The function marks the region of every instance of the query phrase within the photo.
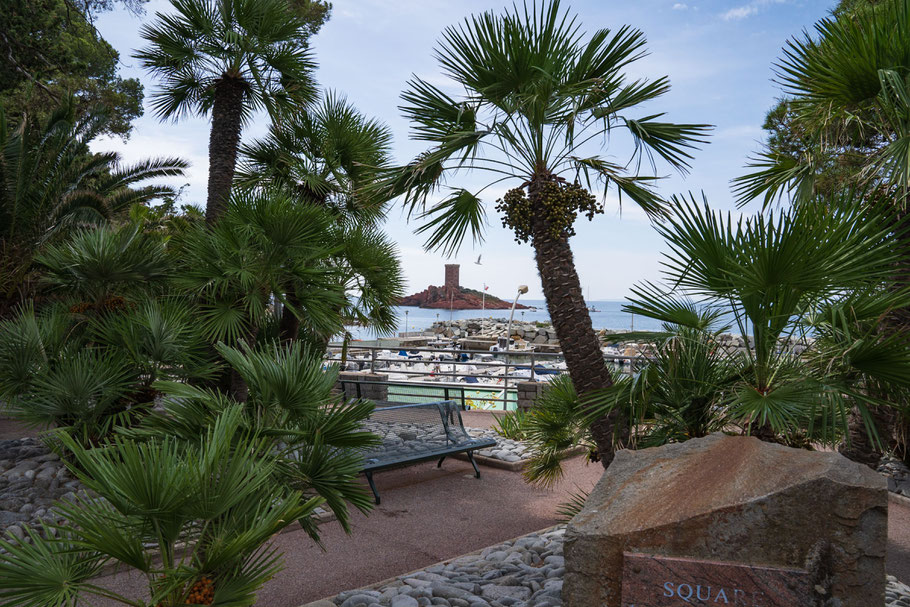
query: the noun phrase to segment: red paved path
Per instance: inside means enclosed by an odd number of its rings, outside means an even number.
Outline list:
[[[261,591],[258,605],[272,607],[293,607],[349,589],[360,587],[553,525],[556,521],[554,512],[572,486],[563,486],[550,493],[528,487],[516,473],[482,467],[483,479],[475,480],[469,463],[448,459],[440,471],[431,463],[378,474],[376,480],[384,502],[368,517],[356,516],[352,536],[346,536],[334,522],[323,526],[324,552],[315,546],[301,531],[280,534],[276,544],[285,552],[286,568]],[[889,510],[888,572],[905,582],[910,582],[910,500],[891,499]],[[567,464],[569,479],[588,489],[600,475],[598,467],[585,465],[581,458],[575,458]],[[125,575],[106,580],[122,591],[129,582]]]

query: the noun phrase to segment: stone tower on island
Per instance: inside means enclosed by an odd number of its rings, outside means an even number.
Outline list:
[[[445,264],[445,282],[444,287],[447,295],[457,294],[460,288],[460,264]]]
[[[467,309],[510,309],[511,303],[498,298],[487,292],[465,288],[460,285],[460,264],[445,264],[445,281],[443,286],[430,286],[422,292],[402,298],[397,305],[406,306],[415,306],[423,308],[448,309],[462,310]],[[516,309],[527,309],[523,304],[517,304]]]

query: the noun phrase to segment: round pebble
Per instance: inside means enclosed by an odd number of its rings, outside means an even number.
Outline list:
[[[445,607],[561,607],[563,578],[565,573],[565,562],[563,554],[564,525],[546,531],[535,533],[433,566],[401,576],[385,586],[368,590],[351,590],[340,593],[331,600],[338,607],[420,607],[434,605]],[[910,587],[888,575],[885,607],[910,607]]]
[[[50,451],[40,440],[33,438],[0,440],[0,534],[6,534],[21,539],[24,525],[40,531],[41,522],[50,523],[60,521],[55,512],[47,509],[52,503],[66,495],[82,489],[80,482],[71,479],[58,455]]]

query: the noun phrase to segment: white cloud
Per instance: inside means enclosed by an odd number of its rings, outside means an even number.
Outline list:
[[[759,9],[754,4],[750,4],[732,9],[724,13],[722,17],[725,21],[736,20],[740,20],[757,13]]]
[[[753,0],[747,4],[733,8],[721,14],[721,18],[726,21],[741,20],[756,14],[765,7],[772,4],[781,4],[787,2],[787,0]]]
[[[683,3],[675,3],[672,7],[673,10],[686,10],[690,7],[687,4]]]

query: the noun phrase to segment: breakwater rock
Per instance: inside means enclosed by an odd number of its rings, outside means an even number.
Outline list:
[[[431,333],[457,339],[470,337],[495,339],[505,335],[508,327],[508,318],[487,318],[465,319],[435,322],[429,329]],[[513,338],[536,344],[542,344],[557,345],[558,341],[555,330],[549,323],[529,322],[512,320],[511,334]]]

